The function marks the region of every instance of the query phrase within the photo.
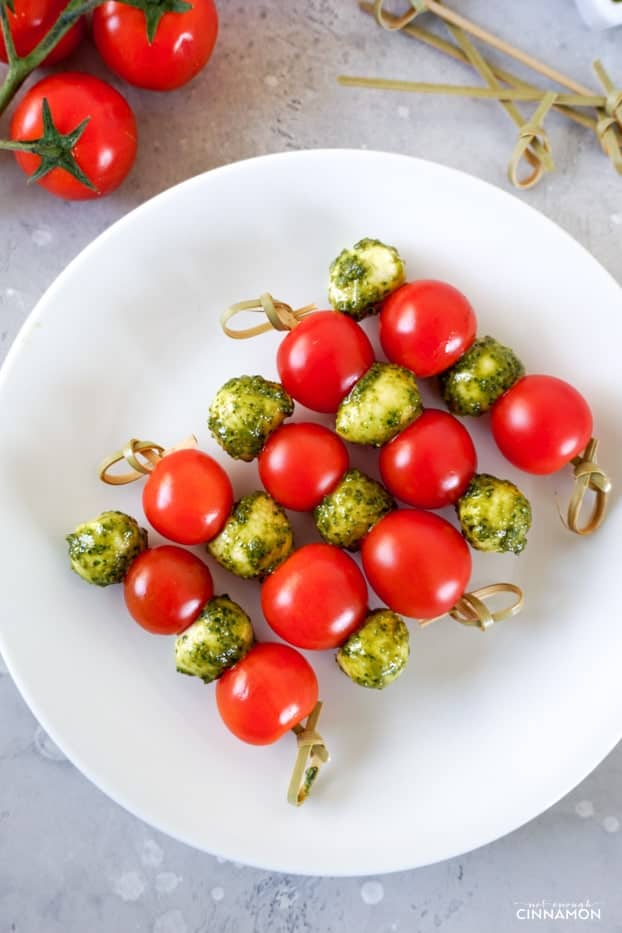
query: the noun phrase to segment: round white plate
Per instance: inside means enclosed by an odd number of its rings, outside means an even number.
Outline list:
[[[229,377],[246,372],[275,376],[276,333],[236,343],[219,332],[218,315],[229,303],[268,291],[294,305],[324,303],[328,263],[341,248],[368,234],[397,245],[406,259],[410,277],[441,277],[466,292],[478,312],[480,334],[490,333],[513,346],[529,369],[569,378],[592,401],[602,459],[619,485],[622,474],[620,347],[622,343],[622,292],[586,251],[543,216],[494,187],[444,167],[401,156],[360,151],[311,151],[260,158],[212,171],[166,192],[117,223],[79,256],[52,286],[26,323],[3,369],[0,402],[2,561],[0,648],[23,695],[48,732],[82,771],[111,797],[151,824],[199,848],[254,865],[291,872],[331,875],[377,873],[423,865],[472,849],[507,833],[543,811],[580,781],[619,741],[622,704],[619,545],[622,533],[622,510],[616,497],[605,525],[593,538],[581,539],[562,528],[554,496],[569,493],[569,474],[540,479],[519,474],[495,452],[485,419],[469,422],[480,454],[480,469],[511,478],[531,497],[536,521],[523,556],[477,555],[472,585],[507,579],[526,588],[524,614],[484,634],[445,620],[412,634],[411,664],[401,679],[384,692],[360,690],[337,670],[331,652],[313,654],[325,708],[320,726],[333,755],[307,805],[297,810],[286,805],[285,792],[294,755],[293,737],[266,748],[247,747],[231,736],[218,719],[212,688],[175,673],[172,639],[147,635],[126,616],[120,587],[91,588],[69,571],[63,535],[77,523],[111,507],[141,516],[140,487],[108,488],[97,481],[97,462],[133,435],[171,444],[195,431],[202,447],[226,462],[239,495],[259,485],[254,465],[228,463],[208,434],[205,417],[214,391]],[[212,564],[218,592],[228,592],[252,613],[261,638],[269,635],[259,613],[258,586],[237,580]],[[313,538],[310,520],[295,519],[300,541]],[[374,452],[356,451],[356,464],[376,464]]]

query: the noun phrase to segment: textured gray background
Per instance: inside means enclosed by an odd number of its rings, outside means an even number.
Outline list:
[[[580,787],[542,816],[501,841],[448,863],[375,879],[307,879],[269,874],[201,854],[158,834],[108,800],[72,767],[41,730],[18,694],[0,658],[0,933],[121,933],[146,930],[155,933],[280,933],[286,931],[354,931],[380,933],[445,930],[499,933],[526,924],[515,917],[515,901],[593,902],[600,905],[602,920],[586,925],[608,931],[622,931],[621,857],[622,853],[622,747],[618,747]],[[3,356],[24,319],[50,282],[89,241],[132,208],[177,182],[218,165],[262,153],[309,147],[369,147],[408,153],[446,163],[505,187],[505,164],[514,139],[514,129],[494,103],[438,99],[337,88],[334,78],[341,71],[474,84],[465,69],[403,37],[385,35],[348,0],[270,0],[248,3],[221,0],[221,35],[210,66],[188,87],[168,96],[123,89],[140,119],[140,154],[132,176],[118,193],[96,204],[62,203],[24,182],[11,157],[3,154],[0,169],[0,347]],[[524,198],[575,236],[622,281],[622,184],[587,132],[552,116],[549,123],[558,171]],[[620,79],[622,30],[597,35],[584,29],[570,0],[486,2],[482,0],[455,0],[455,6],[591,84],[590,60],[599,56]],[[73,63],[109,78],[88,44]],[[574,930],[587,924],[569,920],[535,922],[538,930]]]

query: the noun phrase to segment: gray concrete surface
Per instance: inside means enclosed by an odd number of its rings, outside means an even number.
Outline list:
[[[622,932],[620,868],[622,861],[622,747],[618,747],[583,784],[545,814],[503,840],[461,858],[429,868],[372,879],[305,879],[271,874],[219,861],[161,836],[108,800],[63,758],[31,716],[0,660],[0,933],[279,933],[355,931],[359,933],[427,933],[431,931],[497,933],[526,926],[517,914],[519,903],[588,902],[600,911],[600,920],[534,920],[535,928],[549,933],[586,928]],[[505,167],[515,131],[494,103],[429,98],[337,88],[334,75],[342,71],[436,81],[473,82],[464,68],[404,38],[385,35],[348,0],[266,0],[258,3],[220,0],[221,35],[211,64],[195,82],[175,94],[160,95],[124,89],[140,120],[140,154],[132,176],[118,193],[96,204],[61,203],[25,183],[10,156],[3,154],[0,166],[0,349],[4,355],[25,317],[52,280],[89,241],[132,208],[175,183],[220,164],[266,152],[309,147],[368,147],[410,153],[463,169],[505,188]],[[553,116],[549,123],[558,171],[533,191],[520,195],[575,236],[622,281],[622,184],[587,132]],[[622,32],[588,33],[568,0],[487,3],[483,0],[454,0],[455,6],[591,84],[590,60],[600,56],[620,80]],[[88,43],[72,63],[108,77]]]

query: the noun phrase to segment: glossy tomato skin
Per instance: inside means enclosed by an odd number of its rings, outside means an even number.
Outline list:
[[[67,4],[67,0],[13,0],[14,12],[7,8],[7,13],[13,39],[17,53],[22,57],[28,55],[47,33]],[[42,66],[50,66],[63,60],[75,50],[86,34],[85,18],[81,18],[70,29],[43,61]],[[6,47],[0,29],[0,61],[7,62]]]
[[[209,455],[194,449],[183,449],[167,454],[157,465],[149,476],[143,488],[143,508],[148,521],[163,536],[180,544],[191,545],[208,542],[220,532],[231,512],[233,505],[233,491],[231,483],[224,469]]]
[[[291,331],[283,339],[277,352],[277,366],[280,379],[285,389],[296,401],[314,411],[333,414],[354,384],[369,368],[374,360],[374,352],[368,337],[357,323],[343,314],[333,311],[319,311],[308,315]]]
[[[132,563],[124,581],[125,600],[129,612],[138,624],[152,633],[172,635],[180,633],[195,621],[206,602],[212,598],[214,591],[212,578],[208,567],[197,557],[188,551],[172,545],[165,545],[143,551]]]
[[[473,442],[466,428],[448,412],[427,408],[417,420],[381,449],[379,463],[383,482],[392,494],[408,504],[420,508],[433,509],[442,508],[454,504],[466,490],[477,466],[477,456]]]
[[[63,169],[57,168],[38,181],[38,185],[55,195],[64,199],[79,200],[92,199],[108,194],[119,186],[130,170],[135,158],[137,146],[136,122],[132,111],[122,95],[105,82],[84,73],[73,72],[55,74],[45,78],[32,87],[19,102],[12,118],[10,132],[12,140],[33,140],[43,134],[42,103],[44,97],[48,101],[56,127],[60,133],[70,133],[87,117],[92,118],[73,150],[76,161],[98,190],[92,191]],[[15,158],[26,175],[32,175],[40,165],[40,157],[26,152],[15,152]]]
[[[390,361],[408,368],[420,377],[433,376],[452,366],[475,340],[477,322],[473,309],[463,294],[449,284],[433,280],[419,280],[403,285],[386,298],[382,305],[379,321],[380,340],[384,351]]]
[[[422,510],[399,509],[386,516],[374,527],[364,540],[362,546],[363,567],[369,583],[383,602],[393,611],[412,618],[427,619],[446,613],[464,593],[471,573],[471,556],[468,545],[452,525],[438,516]]]
[[[264,582],[261,595],[262,609],[268,623],[278,636],[294,645],[303,649],[320,650],[338,647],[363,623],[367,609],[367,587],[362,574],[354,560],[338,548],[325,544],[310,544],[298,549]]]
[[[492,407],[491,426],[494,438],[499,448],[509,461],[522,470],[536,474],[550,474],[560,469],[584,449],[592,436],[593,422],[591,410],[582,395],[568,383],[560,379],[544,375],[527,375],[518,380]]]
[[[302,422],[282,425],[268,439],[258,459],[259,474],[262,482],[268,493],[284,507],[297,511],[311,511],[337,486],[349,466],[349,456],[344,443],[334,432],[319,424]]]
[[[291,647],[276,643],[257,643],[242,660],[224,672],[216,683],[216,701],[222,720],[232,733],[245,742],[256,745],[272,744],[310,714],[318,700],[318,683],[313,669],[303,656]]]
[[[142,10],[115,0],[108,0],[94,10],[92,24],[94,41],[101,56],[110,69],[129,83],[139,87],[153,90],[168,91],[184,85],[198,74],[209,60],[216,41],[218,29],[218,16],[213,0],[191,0],[192,8],[184,12],[166,12],[160,19],[152,43],[148,41],[145,15]]]

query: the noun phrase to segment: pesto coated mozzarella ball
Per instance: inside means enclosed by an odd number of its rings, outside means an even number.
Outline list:
[[[121,511],[106,511],[91,521],[78,525],[74,531],[66,536],[70,561],[72,569],[87,582],[99,586],[105,586],[122,582],[132,562],[147,546],[147,531],[139,526],[135,519]]]
[[[208,422],[209,430],[217,442],[232,458],[247,461],[253,460],[260,452],[269,436],[294,411],[294,403],[280,383],[267,380],[258,375],[252,376],[244,375],[229,380],[219,389],[210,408]]]

